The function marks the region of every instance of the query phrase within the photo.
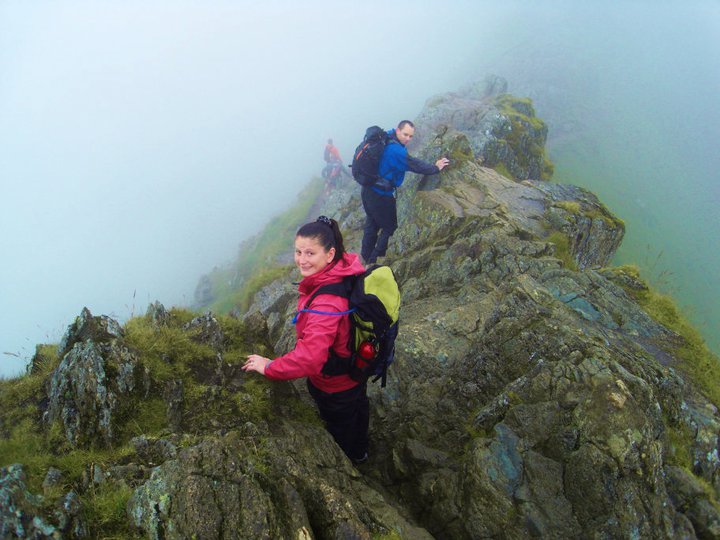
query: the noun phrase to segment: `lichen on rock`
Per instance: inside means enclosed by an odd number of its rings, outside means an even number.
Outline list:
[[[422,157],[444,155],[450,158],[451,166],[457,166],[468,160],[476,160],[485,166],[495,168],[513,180],[533,179],[548,180],[552,177],[554,167],[545,154],[545,145],[548,129],[544,122],[536,116],[530,99],[516,97],[506,93],[497,94],[497,90],[507,90],[507,84],[501,85],[489,80],[481,92],[474,86],[468,86],[457,92],[451,92],[430,98],[416,120],[416,125],[422,126],[411,146]]]

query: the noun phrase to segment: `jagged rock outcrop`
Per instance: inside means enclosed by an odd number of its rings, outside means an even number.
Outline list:
[[[579,269],[596,267],[608,264],[622,241],[625,230],[624,223],[608,211],[594,195],[576,186],[533,182],[533,186],[547,195],[546,216],[550,229],[560,231],[568,240],[570,253]]]
[[[553,185],[543,182],[527,181],[516,183],[489,169],[468,162],[443,175],[436,189],[416,191],[410,188],[401,193],[398,204],[402,214],[399,220],[403,226],[393,237],[397,252],[413,250],[420,243],[427,241],[428,236],[438,233],[437,229],[442,229],[439,236],[457,234],[456,225],[469,220],[470,224],[466,228],[478,235],[486,228],[491,235],[504,229],[503,234],[523,240],[549,238],[554,232],[560,234],[561,246],[567,245],[568,254],[580,269],[606,265],[624,236],[624,225],[610,214],[594,195],[578,187]],[[466,242],[462,235],[447,237],[453,241]],[[509,250],[521,249],[522,243],[516,242]],[[557,250],[559,246],[555,244],[550,250]]]
[[[137,359],[122,342],[123,330],[116,321],[105,316],[93,317],[88,309],[84,308],[81,314],[68,329],[60,344],[59,354],[62,359],[59,366],[52,373],[49,383],[46,423],[60,422],[67,439],[73,446],[112,445],[116,436],[116,418],[128,405],[127,397],[138,389],[140,376]]]
[[[94,317],[87,308],[83,308],[80,314],[68,328],[60,342],[58,349],[59,356],[62,357],[71,350],[76,343],[82,341],[92,340],[96,342],[110,342],[122,338],[123,334],[122,328],[118,322],[111,318],[104,315]]]
[[[23,466],[18,463],[10,466],[0,468],[0,535],[3,539],[12,538],[30,538],[38,540],[64,538],[87,538],[88,532],[80,511],[81,507],[77,494],[71,490],[58,500],[49,517],[42,515],[43,496],[31,494],[26,484],[26,479]]]
[[[194,330],[192,339],[202,343],[206,343],[216,350],[223,350],[225,345],[225,337],[221,327],[216,318],[210,312],[195,318],[188,323],[182,328],[185,330]]]
[[[489,80],[483,90],[471,86],[458,93],[449,93],[429,99],[416,122],[417,127],[413,150],[426,159],[434,161],[439,155],[449,155],[452,163],[442,174],[421,179],[417,185],[425,197],[432,199],[429,218],[425,216],[424,198],[415,196],[415,189],[406,186],[401,192],[399,204],[401,220],[419,227],[427,222],[437,225],[434,207],[438,204],[460,218],[467,213],[475,213],[479,216],[499,216],[515,225],[520,232],[546,238],[554,231],[561,232],[570,255],[580,269],[606,265],[619,246],[624,235],[624,224],[607,210],[593,194],[575,186],[552,184],[536,180],[548,179],[552,172],[541,172],[548,166],[543,150],[548,129],[535,115],[530,103],[505,94],[497,95],[492,93],[498,85]],[[527,181],[514,185],[480,165],[509,171],[513,179]],[[454,197],[448,197],[446,189],[437,190],[441,182],[448,186]],[[508,109],[517,108],[521,120],[515,119]],[[514,133],[513,138],[498,138],[502,132]],[[491,212],[497,206],[500,212]]]
[[[162,326],[167,325],[170,318],[170,316],[168,312],[165,308],[163,304],[158,301],[155,301],[149,305],[146,311],[146,317],[150,319],[156,326]]]
[[[415,121],[424,128],[418,131],[410,149],[427,158],[431,155],[445,154],[454,162],[465,159],[473,159],[486,166],[500,169],[513,178],[519,180],[529,179],[546,180],[552,176],[553,166],[546,157],[544,149],[548,131],[544,122],[536,116],[531,101],[498,92],[506,89],[507,84],[496,78],[485,82],[482,86],[470,86],[458,91],[431,97]],[[452,139],[455,132],[464,134],[468,143],[462,150],[455,145],[454,151],[448,148],[447,141]]]

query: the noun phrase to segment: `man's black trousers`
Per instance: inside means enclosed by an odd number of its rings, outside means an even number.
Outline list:
[[[366,264],[375,263],[378,257],[383,257],[387,250],[389,239],[397,228],[397,219],[396,200],[394,196],[380,195],[367,186],[362,188],[361,197],[366,216],[361,252],[362,258]]]

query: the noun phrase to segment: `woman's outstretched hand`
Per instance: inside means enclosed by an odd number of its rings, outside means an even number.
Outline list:
[[[272,361],[269,359],[256,354],[249,355],[247,360],[241,369],[245,371],[255,371],[259,373],[264,375],[266,367]]]

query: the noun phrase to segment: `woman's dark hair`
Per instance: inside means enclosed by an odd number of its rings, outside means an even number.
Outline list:
[[[304,225],[298,230],[296,237],[310,238],[315,239],[328,251],[332,248],[336,248],[333,262],[340,260],[345,252],[342,235],[340,231],[338,223],[333,219],[323,216],[319,216],[315,222],[311,222]]]

